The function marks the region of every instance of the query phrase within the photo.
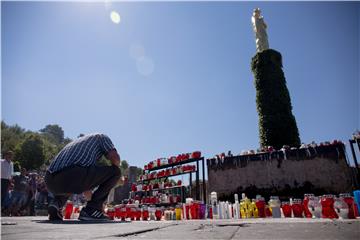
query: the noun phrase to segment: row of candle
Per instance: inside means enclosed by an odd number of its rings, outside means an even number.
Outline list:
[[[156,193],[155,191],[150,194],[153,196],[143,196],[135,195],[134,199],[133,199],[136,203],[136,201],[142,204],[152,204],[152,205],[164,203],[172,204],[181,202],[181,198],[180,194],[172,194]]]
[[[161,178],[179,174],[183,173],[192,172],[196,170],[196,166],[194,165],[182,165],[184,166],[179,166],[169,169],[164,170],[157,172],[148,173],[140,176],[140,180],[149,180]]]
[[[329,146],[344,145],[343,141],[337,140],[333,140],[332,142],[326,141],[327,142],[322,142],[318,144],[314,142],[313,142],[309,144],[301,144],[298,148],[296,147],[290,147],[289,145],[285,145],[280,149],[279,150],[284,152],[285,153],[287,152],[286,151],[299,149],[314,148],[318,146],[322,147],[323,146]],[[255,150],[242,150],[240,154],[238,155],[254,155],[260,153],[270,153],[278,150],[273,147],[274,146],[266,146],[262,148]],[[231,157],[234,155],[229,150],[227,156],[224,152],[216,155],[215,154],[214,158],[219,159],[223,159],[226,157]]]
[[[290,202],[280,202],[279,198],[275,196],[270,197],[270,200],[267,205],[265,201],[260,195],[255,199],[251,200],[243,196],[242,200],[239,202],[237,199],[237,195],[235,195],[235,205],[228,202],[218,202],[212,198],[212,205],[214,218],[222,219],[233,218],[244,218],[259,217],[263,218],[268,217],[278,218],[282,217],[311,218],[331,218],[354,219],[359,213],[353,198],[350,194],[342,194],[337,198],[332,195],[324,195],[321,197],[316,197],[312,194],[305,194],[304,200],[298,199],[291,200]]]
[[[230,219],[253,218],[264,218],[268,217],[277,218],[283,217],[310,218],[333,218],[352,219],[359,215],[358,213],[351,196],[345,195],[335,201],[333,195],[324,195],[318,202],[316,197],[308,193],[303,200],[299,199],[295,199],[291,202],[283,202],[282,204],[277,196],[271,197],[267,205],[264,198],[260,197],[251,201],[251,200],[245,197],[241,201],[235,200],[235,204],[221,201],[211,205],[202,204],[204,203],[187,199],[185,204],[179,204],[175,207],[168,208],[151,206],[135,207],[131,204],[125,205],[119,205],[112,208],[108,208],[107,213],[111,219],[132,220],[182,220],[207,219]],[[343,199],[341,204],[333,204],[340,199]]]
[[[139,202],[135,204],[124,204],[106,207],[105,211],[108,215],[110,219],[129,220],[171,220],[210,219],[229,219],[252,218],[264,218],[269,217],[278,218],[282,217],[313,218],[332,218],[353,219],[360,215],[353,198],[350,194],[342,194],[337,198],[332,195],[324,195],[321,197],[317,197],[312,194],[305,194],[303,202],[301,199],[295,199],[288,202],[280,202],[279,198],[275,196],[271,197],[267,205],[263,197],[259,196],[251,201],[243,194],[242,198],[239,203],[237,195],[235,193],[235,203],[223,202],[218,202],[215,194],[211,193],[211,205],[207,205],[199,201],[195,201],[190,198],[186,198],[186,203],[177,205],[171,208],[157,207],[153,205],[140,207]],[[68,201],[64,210],[64,218],[68,219],[77,217],[81,208],[74,206],[72,202]]]
[[[114,207],[109,207],[105,209],[105,213],[106,212],[110,219],[114,220],[116,219],[124,221],[127,220],[135,221],[144,220],[142,221],[155,220],[159,221],[162,220],[179,220],[202,219],[206,219],[208,216],[209,218],[207,205],[202,203],[199,201],[192,201],[185,204],[179,204],[174,207],[164,208],[166,207],[155,207],[155,205],[145,206],[140,207],[135,204],[117,205]]]
[[[191,153],[186,153],[178,154],[177,156],[173,156],[166,158],[159,158],[145,165],[144,166],[144,170],[150,170],[156,167],[158,167],[171,164],[180,162],[185,161],[191,159],[197,159],[201,157],[201,152],[199,151],[195,151]]]
[[[152,184],[143,184],[137,183],[139,184],[134,183],[132,184],[131,189],[132,192],[141,191],[149,191],[153,190],[170,188],[176,186],[178,186],[178,187],[182,185],[182,181],[180,180],[178,180],[176,184],[176,185],[169,181],[165,181],[156,182]]]

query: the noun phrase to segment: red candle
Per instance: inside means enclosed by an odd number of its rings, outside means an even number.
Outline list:
[[[126,221],[125,220],[127,216],[127,209],[124,207],[122,207],[120,211],[120,217],[122,221]]]
[[[199,219],[200,204],[198,202],[194,202],[190,205],[190,209],[191,219]]]
[[[135,214],[135,218],[138,222],[141,218],[141,214],[142,216],[141,209],[139,208],[137,208]]]
[[[309,198],[312,197],[314,197],[314,194],[304,194],[304,199],[303,204],[304,214],[306,218],[312,218],[312,215],[308,207]]]
[[[348,206],[349,208],[348,218],[351,219],[355,219],[356,217],[355,218],[354,203],[354,198],[348,193],[344,193],[339,195],[341,199],[342,197]]]
[[[142,219],[143,221],[147,221],[149,217],[149,211],[146,209],[148,208],[144,209],[143,208],[142,215]]]
[[[258,210],[258,215],[260,218],[264,218],[266,217],[265,210],[265,202],[264,198],[260,198],[256,200],[256,203],[255,203]]]
[[[107,212],[108,217],[112,220],[114,220],[115,216],[115,212],[113,208],[109,208]]]
[[[281,207],[283,211],[284,217],[291,217],[292,215],[292,211],[291,206],[289,202],[282,202],[282,206]]]
[[[131,209],[129,205],[127,205],[126,208],[126,218],[130,218],[131,216]]]
[[[157,208],[155,212],[155,216],[157,221],[160,221],[162,216],[162,211],[161,210]]]
[[[115,206],[115,216],[117,219],[121,219],[121,207],[119,206]]]
[[[293,200],[292,209],[294,217],[299,218],[303,218],[303,207],[301,199],[295,199]]]
[[[213,219],[213,211],[211,205],[209,209],[209,214],[208,214],[210,219]]]
[[[322,211],[322,217],[325,218],[338,218],[338,216],[336,212],[335,213],[334,204],[334,196],[332,195],[323,195],[321,199]]]
[[[200,151],[196,151],[191,154],[191,158],[196,159],[201,157],[201,152]]]
[[[64,218],[66,219],[70,219],[73,211],[73,205],[72,201],[67,201],[67,203],[65,209],[65,214]]]
[[[173,204],[174,202],[174,197],[176,201],[176,199],[175,196],[169,195],[169,198],[168,196],[170,204]]]
[[[130,217],[131,221],[134,221],[135,220],[136,210],[135,208],[131,208],[130,213]]]
[[[270,208],[267,204],[265,207],[265,213],[266,217],[272,217],[272,211],[271,213]]]

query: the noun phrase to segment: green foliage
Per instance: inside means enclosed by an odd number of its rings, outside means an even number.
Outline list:
[[[142,168],[138,168],[137,166],[136,173],[136,178],[141,177],[139,176],[143,175],[143,169]]]
[[[26,131],[17,125],[12,126],[8,126],[4,121],[1,121],[1,148],[2,152],[5,152],[10,150],[13,151],[15,150],[16,146],[19,142],[21,142],[24,137]]]
[[[29,170],[39,169],[45,165],[49,165],[51,161],[65,145],[73,141],[69,138],[64,138],[64,133],[61,127],[57,125],[48,125],[39,131],[40,133],[30,131],[26,131],[18,125],[8,126],[3,120],[1,123],[1,148],[3,152],[10,150],[15,152],[14,160],[14,166],[19,172],[20,166],[26,168]],[[120,166],[122,175],[127,175],[129,171],[129,165],[126,160],[122,160]],[[103,156],[97,163],[99,165],[110,166],[111,162]],[[142,169],[137,167],[136,172],[137,176],[142,175]]]
[[[49,124],[44,128],[40,130],[44,137],[48,139],[51,143],[56,144],[60,144],[64,142],[64,132],[62,128],[58,125],[55,124],[51,125]]]
[[[1,147],[3,152],[10,150],[15,151],[14,162],[15,165],[16,161],[19,165],[28,169],[36,169],[43,164],[43,163],[47,165],[65,145],[71,141],[71,139],[67,138],[63,139],[60,126],[49,125],[44,128],[41,134],[34,132],[30,131],[26,131],[18,125],[9,126],[3,120],[1,123]],[[59,137],[53,137],[51,132],[58,132],[56,135]],[[31,145],[35,145],[35,149],[31,149]],[[62,141],[61,145],[57,142]],[[55,129],[54,131],[50,131],[51,129]],[[56,129],[59,130],[60,128],[61,131],[56,131]],[[34,160],[35,157],[39,159]],[[59,140],[62,138],[63,140]]]
[[[14,168],[14,172],[20,172],[21,170],[21,166],[19,162],[17,161],[13,163]]]
[[[49,165],[51,161],[57,154],[60,150],[60,146],[57,145],[52,143],[53,142],[48,141],[45,139],[43,139],[43,149],[45,160],[44,164]]]
[[[18,144],[15,150],[15,159],[19,161],[22,167],[24,167],[27,169],[36,169],[43,165],[45,161],[44,147],[44,143],[42,139],[39,134],[34,133],[32,134],[27,135],[22,143]]]
[[[126,169],[129,168],[129,165],[127,161],[126,160],[122,160],[120,165],[122,169]]]
[[[287,88],[284,74],[282,68],[282,58],[280,53],[271,49],[269,49],[258,53],[253,57],[251,65],[255,80],[257,110],[259,115],[259,126],[260,144],[262,147],[267,146],[272,146],[278,149],[285,145],[296,146],[300,145],[300,141],[299,134],[295,118],[292,113],[292,107],[289,93]]]

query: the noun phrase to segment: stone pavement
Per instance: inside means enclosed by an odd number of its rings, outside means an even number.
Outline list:
[[[166,221],[157,222],[153,221],[146,222],[142,221],[126,222],[117,221],[106,223],[86,223],[75,220],[65,221],[62,223],[54,223],[48,222],[46,217],[3,217],[1,220],[1,239],[6,240],[19,239],[23,240],[32,239],[103,239],[107,240],[122,239],[183,239],[223,239],[227,240],[236,239],[360,239],[360,219],[354,220],[307,219],[287,219],[283,218],[279,219],[274,219],[270,218],[264,219],[219,220]]]

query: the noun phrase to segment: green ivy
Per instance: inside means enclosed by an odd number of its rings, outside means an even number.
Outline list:
[[[279,150],[283,145],[300,146],[300,141],[299,134],[295,118],[292,112],[292,108],[290,96],[286,84],[284,73],[282,69],[282,57],[280,53],[271,49],[270,49],[257,53],[252,59],[251,66],[254,76],[254,80],[256,91],[256,101],[259,118],[259,126],[260,144],[262,147],[267,146],[272,146]]]

